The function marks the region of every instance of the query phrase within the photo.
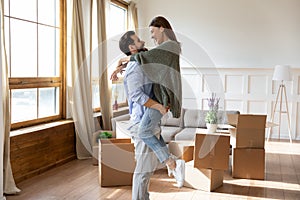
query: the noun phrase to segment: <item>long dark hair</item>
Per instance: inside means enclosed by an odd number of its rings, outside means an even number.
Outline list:
[[[175,42],[179,43],[173,30],[168,20],[165,18],[161,16],[158,16],[153,19],[152,20],[149,25],[150,26],[158,27],[158,28],[162,27],[165,28],[165,32],[167,36],[170,40],[177,41]]]

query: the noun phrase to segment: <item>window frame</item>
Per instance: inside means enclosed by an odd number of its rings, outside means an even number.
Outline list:
[[[67,38],[66,21],[66,0],[59,0],[59,12],[60,10],[59,23],[60,36],[59,43],[59,77],[8,77],[9,85],[9,92],[11,97],[12,89],[27,89],[31,88],[34,89],[54,87],[59,87],[59,108],[58,115],[54,115],[47,117],[40,118],[29,120],[13,123],[11,123],[11,130],[17,129],[23,127],[25,127],[58,120],[66,118],[66,72],[65,74],[66,68],[66,42]],[[4,17],[11,18],[15,18],[10,16],[4,15]],[[11,55],[10,53],[8,59],[11,60]],[[12,104],[10,100],[10,109]],[[35,24],[43,24],[37,22]],[[37,102],[37,108],[39,105],[37,100]],[[27,21],[27,20],[20,19],[20,20]]]
[[[121,0],[111,0],[111,3],[117,5],[115,6],[119,6],[127,10],[127,14],[128,13],[128,9],[129,3],[126,2]],[[128,106],[128,103],[126,98],[125,102],[118,102],[118,107],[120,108]],[[119,77],[119,80],[116,81],[112,81],[112,84],[118,84],[123,83],[123,77]],[[128,28],[128,18],[126,24],[127,30]]]
[[[114,4],[116,6],[124,8],[127,12],[128,14],[128,9],[129,3],[126,2],[121,0],[111,0],[110,3],[110,4]],[[126,107],[128,106],[127,99],[123,102],[118,102],[118,106],[119,108]],[[119,77],[119,80],[115,81],[111,81],[111,84],[118,84],[122,83],[123,85],[123,77]],[[95,113],[97,112],[101,112],[101,104],[100,107],[93,108],[93,112]],[[92,79],[91,81],[91,85],[93,85],[95,83],[99,83],[99,79]],[[125,25],[126,29],[128,28],[128,24],[127,20]]]

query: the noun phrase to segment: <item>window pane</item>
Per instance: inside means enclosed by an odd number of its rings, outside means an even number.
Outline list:
[[[25,22],[19,20],[11,19],[11,77],[37,77],[37,43],[36,24]]]
[[[53,26],[59,26],[59,0],[46,0],[48,1],[42,0],[38,0],[38,22],[41,23]]]
[[[117,99],[117,103],[124,103],[126,100],[126,96],[124,91],[124,87],[123,83],[120,83],[116,84],[112,84],[112,104],[114,104]]]
[[[92,106],[93,110],[95,108],[100,108],[100,103],[99,88],[99,84],[93,84],[92,87]]]
[[[12,107],[11,112],[11,117],[12,123],[29,120],[36,119],[37,117],[37,89],[19,89],[15,90],[12,90],[11,99],[11,103]]]
[[[4,0],[4,15],[9,15],[9,0]]]
[[[117,35],[118,34],[123,33],[126,29],[126,21],[127,13],[125,9],[120,7],[113,4],[110,4],[110,24],[112,24],[112,26],[109,26],[108,34],[108,38],[110,38]]]
[[[41,25],[39,25],[38,28],[39,33],[38,36],[38,63],[39,69],[38,71],[39,77],[43,77],[58,76],[59,74],[59,68],[58,64],[59,54],[59,50],[57,46],[57,40],[59,40],[59,37],[57,37],[59,30],[59,29]]]
[[[38,117],[41,118],[56,115],[58,115],[59,111],[59,88],[40,88],[39,91],[39,108]]]
[[[10,0],[10,15],[13,17],[15,17],[32,21],[36,22],[37,20],[37,12],[36,7],[37,9],[37,4],[36,0]]]

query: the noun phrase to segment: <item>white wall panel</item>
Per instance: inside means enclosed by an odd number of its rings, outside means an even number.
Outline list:
[[[206,74],[204,75],[203,76],[203,92],[208,92],[223,93],[224,91],[224,87],[222,81],[222,77],[220,75],[210,74]]]
[[[247,108],[248,112],[246,113],[253,114],[265,114],[269,113],[267,111],[267,102],[263,101],[248,101],[248,110]]]
[[[243,101],[239,100],[225,100],[225,110],[236,110],[243,111]]]
[[[199,75],[195,74],[184,74],[186,75],[182,75],[182,80],[183,96],[186,98],[196,98],[200,95],[202,86],[201,78]]]
[[[250,75],[248,81],[248,92],[249,94],[253,94],[257,95],[258,94],[267,95],[268,91],[267,89],[268,87],[268,77],[265,75]]]
[[[195,99],[184,99],[182,107],[184,108],[193,109],[197,109],[198,107],[198,110],[201,106],[201,102],[199,100]]]
[[[244,94],[244,76],[242,75],[226,75],[225,78],[225,91],[226,93],[235,94]]]

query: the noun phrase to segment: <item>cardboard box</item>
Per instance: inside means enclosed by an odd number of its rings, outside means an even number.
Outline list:
[[[261,179],[263,180],[265,176],[265,150],[263,149],[238,148],[234,148],[233,153],[232,175],[232,177],[236,178],[257,179]]]
[[[216,133],[210,134],[200,133],[196,133],[195,145],[194,160],[194,167],[198,168],[198,169],[202,168],[209,169],[218,169],[227,170],[229,165],[230,143],[230,136],[227,134],[222,134]]]
[[[98,142],[99,134],[103,132],[108,132],[112,134],[112,138],[115,138],[116,137],[116,133],[114,131],[104,130],[100,130],[98,131],[94,133],[93,132],[92,139],[92,164],[94,165],[98,165],[98,157],[99,147]]]
[[[266,119],[266,115],[238,115],[237,121],[236,128],[230,128],[229,130],[231,137],[231,145],[235,148],[264,148],[265,142],[265,137]]]
[[[240,114],[227,114],[227,118],[228,124],[233,126],[236,127],[237,126],[238,118]]]
[[[171,154],[175,155],[177,158],[185,160],[187,162],[193,160],[194,149],[195,141],[187,141],[181,140],[183,141],[170,141],[168,145],[169,150]]]
[[[134,145],[130,139],[108,139],[106,140],[101,140],[101,143],[99,143],[99,181],[101,186],[128,186],[132,185],[132,178],[135,167],[134,149]]]
[[[209,192],[213,191],[223,185],[223,183],[224,171],[222,170],[194,168],[194,161],[191,161],[186,163],[185,170],[185,179],[184,186],[187,187],[191,188],[205,191]]]

